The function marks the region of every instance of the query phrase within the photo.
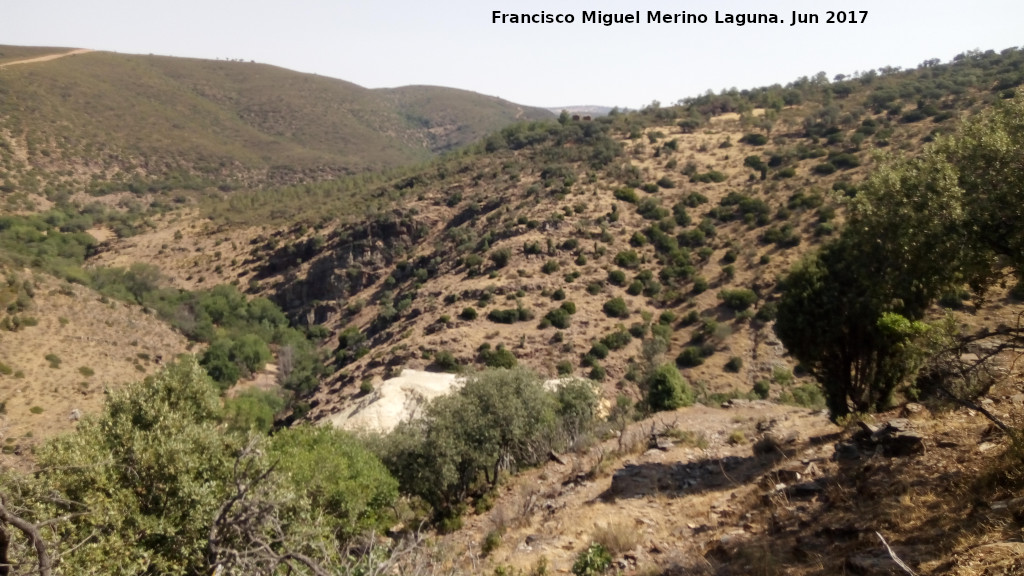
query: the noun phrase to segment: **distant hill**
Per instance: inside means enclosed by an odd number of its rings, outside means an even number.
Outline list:
[[[417,86],[373,91],[345,81],[253,63],[92,52],[45,62],[3,68],[0,74],[0,130],[4,159],[21,159],[23,172],[30,168],[51,172],[67,170],[99,180],[130,176],[135,178],[198,177],[214,183],[254,184],[314,179],[390,168],[428,159],[431,155],[466,144],[513,121],[550,118],[549,112],[466,91],[448,88]],[[0,46],[0,64],[68,50]]]

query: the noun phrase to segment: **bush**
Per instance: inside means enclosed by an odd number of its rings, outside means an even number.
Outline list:
[[[750,133],[744,135],[740,140],[740,142],[745,143],[749,145],[756,146],[762,146],[767,144],[768,140],[767,136],[763,134],[757,133]]]
[[[556,365],[557,374],[560,376],[567,376],[572,374],[574,370],[573,364],[568,360],[560,360]]]
[[[569,314],[575,314],[577,310],[575,303],[571,301],[566,301],[561,304],[561,309],[565,310]]]
[[[768,399],[770,392],[770,381],[766,379],[761,379],[756,381],[752,389],[753,394],[759,398],[764,399]]]
[[[224,419],[228,424],[229,429],[245,432],[256,430],[267,434],[273,427],[275,416],[285,408],[285,401],[277,394],[267,391],[256,389],[249,389],[242,392],[233,398],[225,398],[224,403]]]
[[[469,321],[475,320],[478,316],[477,310],[472,307],[465,307],[460,314],[460,318],[464,320]]]
[[[598,362],[594,362],[588,376],[592,380],[599,382],[603,381],[606,378],[607,374],[605,369]]]
[[[673,410],[685,406],[693,405],[693,391],[675,366],[665,363],[654,370],[645,382],[648,406],[654,411]]]
[[[736,356],[732,356],[724,366],[724,369],[729,372],[738,373],[741,369],[743,365],[742,358]]]
[[[526,321],[532,319],[533,314],[528,310],[522,307],[518,307],[514,309],[492,309],[487,316],[488,320],[498,323],[508,324],[512,324],[519,321]]]
[[[602,342],[598,342],[593,344],[589,352],[588,351],[588,356],[598,359],[605,359],[609,355],[610,351],[607,345]]]
[[[560,267],[558,261],[554,260],[549,260],[542,266],[541,271],[546,274],[550,274],[558,271]]]
[[[445,372],[457,372],[461,370],[461,366],[452,352],[448,350],[441,350],[434,353],[434,363],[437,368]]]
[[[496,349],[492,350],[489,344],[484,343],[478,353],[478,359],[487,366],[493,368],[501,368],[510,369],[516,366],[517,360],[513,353],[505,348],[503,344],[499,344]]]
[[[579,553],[572,567],[572,573],[576,576],[597,576],[605,573],[611,565],[612,561],[611,555],[602,545],[595,542],[590,545],[586,550]]]
[[[620,328],[620,329],[602,338],[601,343],[605,345],[610,350],[619,350],[627,346],[632,339],[632,335],[627,331]]]
[[[569,327],[570,323],[570,313],[561,307],[550,311],[545,315],[545,319],[553,326],[560,329],[565,329]]]
[[[614,263],[618,266],[629,269],[636,268],[640,263],[639,255],[633,250],[619,252],[614,258]]]
[[[51,353],[47,353],[44,358],[49,363],[49,367],[55,369],[59,368],[61,364],[61,360],[58,355]]]
[[[496,268],[503,268],[507,265],[511,257],[511,250],[508,248],[500,248],[492,251],[489,256]]]
[[[625,273],[621,270],[612,270],[608,272],[608,282],[616,286],[621,286],[625,285],[626,279]]]
[[[604,303],[603,310],[608,317],[619,318],[627,318],[629,315],[628,307],[625,301],[620,297],[616,297]]]
[[[719,293],[719,297],[727,307],[735,311],[741,311],[745,310],[754,304],[758,300],[756,295],[751,289],[741,288],[742,289],[723,290]]]
[[[690,346],[683,349],[677,357],[676,360],[677,365],[684,367],[695,367],[704,363],[704,355],[699,347]]]
[[[78,370],[81,375],[85,377],[90,377],[94,375],[95,371],[91,367],[83,366],[78,368]]]

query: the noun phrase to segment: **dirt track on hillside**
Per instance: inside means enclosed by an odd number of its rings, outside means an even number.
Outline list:
[[[76,49],[68,52],[48,55],[39,57],[0,64],[0,69],[10,66],[35,63],[39,63],[53,60],[68,56],[91,52],[94,50],[86,49]]]

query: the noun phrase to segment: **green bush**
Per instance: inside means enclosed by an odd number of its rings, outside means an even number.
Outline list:
[[[560,267],[558,261],[554,260],[549,260],[542,266],[541,271],[546,274],[550,274],[558,271]]]
[[[640,263],[639,255],[635,251],[629,250],[620,252],[614,257],[614,263],[618,266],[629,269],[636,268]]]
[[[768,140],[767,136],[763,134],[757,133],[749,133],[740,138],[740,142],[745,143],[749,145],[756,146],[762,146],[767,144]]]
[[[601,382],[605,379],[607,375],[606,371],[603,366],[596,362],[594,362],[588,375],[589,378],[597,382]]]
[[[575,303],[571,301],[566,301],[561,304],[561,309],[565,310],[569,315],[575,314],[577,310]]]
[[[771,384],[769,380],[765,379],[760,379],[756,381],[752,389],[753,394],[759,398],[763,399],[767,399],[769,397]]]
[[[83,366],[78,368],[78,370],[81,375],[85,377],[90,377],[94,375],[95,371],[91,367]]]
[[[666,363],[661,365],[651,373],[645,381],[646,394],[648,405],[652,411],[673,410],[685,406],[693,405],[693,392],[688,383],[675,366]]]
[[[266,433],[270,431],[273,426],[276,415],[284,409],[285,401],[281,396],[272,392],[256,389],[247,389],[233,398],[225,398],[224,403],[223,419],[228,423],[229,429],[245,432],[256,430]]]
[[[487,366],[493,368],[503,368],[510,369],[516,366],[517,362],[515,355],[501,344],[492,350],[489,344],[485,343],[481,347],[478,353],[478,359]]]
[[[603,310],[608,317],[619,318],[627,318],[629,315],[628,307],[625,301],[620,297],[616,297],[605,302],[603,306]]]
[[[631,341],[633,337],[627,330],[620,328],[614,332],[605,336],[600,342],[606,346],[610,350],[619,350],[626,347]]]
[[[49,353],[45,355],[44,359],[49,363],[49,367],[55,369],[59,368],[62,362],[59,356],[53,353]]]
[[[569,327],[571,318],[569,312],[560,307],[550,311],[545,315],[545,319],[553,326],[560,329],[565,329]]]
[[[477,310],[472,307],[465,307],[460,314],[460,318],[464,320],[469,321],[475,320],[478,316]]]
[[[742,358],[737,356],[732,356],[727,362],[724,366],[724,368],[727,372],[738,373],[742,369],[743,363]]]
[[[739,289],[723,290],[719,293],[719,297],[727,307],[735,311],[741,311],[745,310],[754,304],[757,300],[757,296],[752,290],[744,288]]]
[[[610,553],[601,545],[597,543],[592,543],[586,550],[579,553],[572,567],[572,573],[576,576],[598,576],[605,573],[610,567],[612,563],[612,558]]]
[[[532,319],[533,315],[529,310],[521,307],[513,309],[492,309],[487,316],[488,320],[498,323],[511,324],[521,321],[526,321]]]
[[[608,282],[616,286],[621,286],[625,285],[626,279],[625,273],[621,270],[616,269],[608,272]]]
[[[699,347],[690,346],[684,348],[677,357],[676,360],[677,365],[684,367],[695,367],[704,363],[704,355]]]
[[[458,372],[461,370],[461,366],[452,352],[447,350],[441,350],[434,353],[434,363],[437,368],[445,372]]]
[[[573,364],[568,360],[560,360],[556,365],[557,374],[560,376],[567,376],[572,374],[574,370]]]
[[[496,268],[504,268],[508,263],[512,254],[510,248],[500,248],[492,251],[489,256]]]

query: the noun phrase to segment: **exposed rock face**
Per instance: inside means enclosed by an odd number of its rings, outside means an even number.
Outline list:
[[[334,426],[351,430],[367,430],[387,432],[412,415],[423,402],[448,393],[463,384],[464,380],[453,374],[428,372],[404,369],[398,377],[386,380],[375,390],[360,401],[333,415],[326,420]]]

